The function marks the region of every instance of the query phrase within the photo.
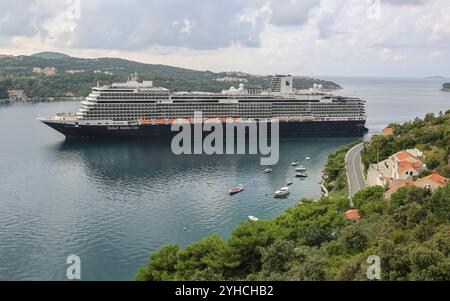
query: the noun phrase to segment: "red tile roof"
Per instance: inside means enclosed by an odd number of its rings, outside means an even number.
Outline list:
[[[391,188],[386,192],[389,193],[393,193],[397,191],[397,190],[401,188],[409,185],[413,183],[414,182],[410,179],[398,179],[400,180],[396,180],[392,181],[392,183]]]
[[[402,161],[408,158],[416,158],[413,155],[406,151],[401,151],[403,152],[400,152],[394,155],[396,156],[398,160]]]
[[[394,129],[392,128],[386,127],[388,128],[386,128],[383,130],[383,134],[384,136],[388,136],[393,135],[394,131]]]
[[[419,183],[424,181],[425,180],[429,180],[435,183],[439,186],[444,186],[448,181],[449,183],[450,179],[447,178],[440,175],[436,173],[434,173],[430,175],[416,181],[416,183]]]
[[[423,163],[421,162],[413,162],[405,161],[401,161],[397,164],[401,167],[403,167],[410,166],[415,168],[419,168],[423,166]]]
[[[348,219],[353,220],[357,220],[361,218],[361,217],[358,210],[356,209],[352,209],[345,212],[345,217]]]

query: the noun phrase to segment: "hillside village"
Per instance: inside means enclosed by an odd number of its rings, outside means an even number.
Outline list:
[[[387,159],[371,165],[370,166],[367,173],[367,178],[369,186],[381,186],[387,190],[384,195],[386,199],[389,199],[392,194],[396,192],[401,188],[410,185],[414,185],[421,188],[429,189],[433,191],[438,188],[444,186],[450,179],[447,178],[435,172],[427,170],[424,153],[415,148],[402,151],[395,153]],[[421,174],[428,171],[432,173],[422,178],[417,179]]]

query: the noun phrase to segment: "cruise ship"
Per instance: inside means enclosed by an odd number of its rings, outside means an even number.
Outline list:
[[[274,75],[269,89],[255,88],[246,88],[243,83],[238,87],[233,87],[220,93],[198,92],[172,92],[165,88],[154,86],[151,81],[139,81],[137,75],[133,75],[124,83],[115,83],[111,85],[94,87],[89,96],[82,100],[79,110],[74,113],[60,113],[53,117],[39,118],[42,122],[71,139],[96,138],[162,138],[177,135],[171,129],[173,123],[182,121],[191,123],[213,121],[224,123],[234,123],[265,122],[278,121],[280,135],[325,134],[354,134],[361,135],[367,132],[366,125],[365,101],[358,98],[352,98],[323,93],[319,84],[308,90],[297,90],[293,88],[293,76],[285,75]],[[198,112],[201,112],[201,120],[198,120]]]

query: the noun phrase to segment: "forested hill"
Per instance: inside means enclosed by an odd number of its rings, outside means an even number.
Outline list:
[[[270,85],[271,76],[261,76],[238,72],[217,72],[195,70],[157,64],[148,64],[117,58],[104,58],[90,59],[71,57],[64,54],[49,52],[43,52],[30,56],[0,56],[0,98],[4,97],[7,89],[23,89],[28,97],[57,97],[72,93],[76,96],[86,96],[89,92],[91,87],[98,83],[105,84],[120,81],[125,81],[129,75],[137,72],[141,79],[153,80],[155,84],[166,87],[174,91],[203,91],[216,92],[238,85],[242,82],[249,86],[254,86],[266,88]],[[325,90],[334,90],[342,87],[332,82],[306,77],[295,77],[294,88],[304,89],[311,88],[315,83],[322,84]],[[56,67],[56,74],[52,75],[38,74],[33,68]]]

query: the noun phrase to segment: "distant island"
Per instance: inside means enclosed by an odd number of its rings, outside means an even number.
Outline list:
[[[257,75],[241,72],[221,72],[201,71],[157,64],[148,64],[117,58],[100,58],[94,59],[78,58],[55,52],[41,52],[28,56],[0,56],[0,99],[13,98],[17,100],[35,100],[62,97],[84,97],[88,95],[92,87],[99,83],[100,85],[126,81],[128,76],[137,72],[142,79],[153,81],[155,85],[162,86],[174,91],[196,91],[217,92],[243,83],[247,86],[252,87],[269,88],[271,76]],[[308,77],[296,76],[294,80],[294,88],[301,89],[309,89],[315,84],[322,85],[324,91],[329,91],[341,89],[339,85],[333,82]]]
[[[442,89],[442,91],[450,91],[450,83],[444,83]]]

